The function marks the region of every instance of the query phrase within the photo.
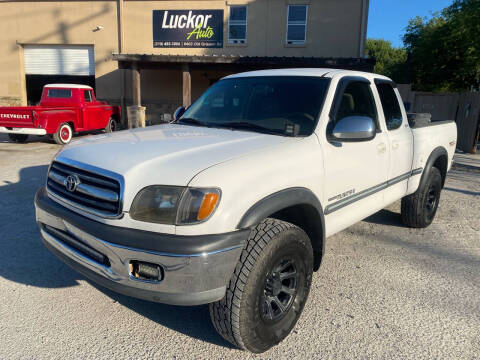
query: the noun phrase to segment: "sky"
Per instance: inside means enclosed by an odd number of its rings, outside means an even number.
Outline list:
[[[394,46],[403,46],[402,37],[409,20],[415,16],[430,17],[432,12],[439,11],[452,4],[453,0],[370,0],[369,18],[368,25],[368,38],[382,38],[391,41]]]

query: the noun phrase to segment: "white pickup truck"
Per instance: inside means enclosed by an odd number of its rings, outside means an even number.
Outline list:
[[[410,126],[396,85],[389,79],[375,74],[331,69],[287,69],[258,71],[228,76],[215,84],[187,109],[177,109],[174,123],[89,137],[74,141],[59,152],[50,166],[46,186],[39,190],[35,198],[36,216],[45,245],[58,257],[93,281],[120,293],[157,302],[181,305],[210,304],[211,319],[218,332],[237,347],[258,353],[265,351],[285,338],[295,325],[307,300],[314,271],[318,270],[325,251],[325,239],[400,199],[402,218],[408,227],[426,227],[433,221],[447,173],[451,165],[456,143],[456,125],[453,121]]]

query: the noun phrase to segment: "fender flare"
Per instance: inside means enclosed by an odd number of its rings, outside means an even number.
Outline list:
[[[448,153],[444,147],[440,146],[436,148],[432,151],[432,152],[427,160],[418,188],[418,189],[422,189],[424,187],[428,177],[428,175],[430,172],[435,163],[440,157],[445,156],[447,159],[447,169],[448,167]],[[446,168],[445,170],[445,174],[442,174],[442,188],[443,188],[445,180],[446,172]],[[442,169],[438,170],[442,171]]]
[[[308,205],[316,210],[315,218],[318,217],[321,229],[318,229],[318,223],[315,222],[317,229],[312,229],[314,234],[318,234],[316,238],[310,239],[316,252],[321,251],[322,257],[325,253],[325,221],[323,208],[317,196],[309,189],[301,187],[295,187],[282,190],[267,196],[257,202],[247,210],[236,227],[239,229],[251,228],[257,225],[266,218],[280,211],[296,205]]]

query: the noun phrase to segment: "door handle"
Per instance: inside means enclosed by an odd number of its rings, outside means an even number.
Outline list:
[[[386,147],[385,143],[381,143],[377,145],[377,151],[380,153],[385,153],[386,149]]]
[[[399,143],[397,141],[393,141],[392,143],[392,147],[393,149],[397,149],[399,147]]]

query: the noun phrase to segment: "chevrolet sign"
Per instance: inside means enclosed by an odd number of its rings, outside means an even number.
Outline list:
[[[29,115],[25,114],[8,114],[2,113],[1,115],[0,113],[0,118],[11,119],[29,119],[30,117]]]

